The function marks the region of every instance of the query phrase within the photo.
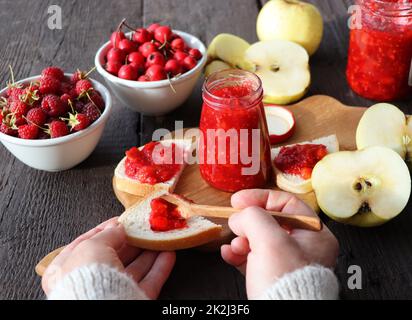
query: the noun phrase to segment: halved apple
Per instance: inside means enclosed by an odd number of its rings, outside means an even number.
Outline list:
[[[231,67],[245,70],[249,70],[251,67],[249,63],[245,61],[244,55],[245,51],[251,46],[248,42],[241,38],[231,34],[223,33],[218,35],[213,39],[208,48],[208,58],[210,62],[217,59],[222,61],[232,66]]]
[[[356,141],[358,149],[362,149],[371,146],[385,146],[397,152],[404,160],[409,160],[411,156],[412,146],[412,121],[406,117],[404,113],[394,105],[386,103],[379,103],[369,108],[364,114],[359,123],[356,134]]]
[[[275,104],[288,104],[296,101],[303,97],[307,90],[310,84],[311,78],[309,67],[309,56],[306,50],[301,46],[293,42],[284,40],[271,40],[258,42],[249,47],[245,53],[245,58],[254,66],[254,71],[262,80],[264,92],[264,102]]]
[[[407,204],[411,193],[411,180],[408,168],[400,156],[389,148],[376,146],[357,151],[347,151],[335,153],[328,155],[315,166],[312,175],[312,185],[317,197],[318,204],[324,213],[336,221],[361,227],[369,227],[381,225],[399,215]]]
[[[205,71],[205,76],[207,77],[211,75],[211,74],[222,70],[231,69],[232,67],[228,64],[222,61],[218,60],[214,60],[206,66]]]

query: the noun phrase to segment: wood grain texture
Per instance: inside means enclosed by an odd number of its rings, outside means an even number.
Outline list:
[[[80,166],[67,172],[53,174],[36,171],[25,166],[11,156],[4,148],[0,148],[0,299],[44,299],[39,280],[33,269],[37,261],[47,253],[69,241],[107,218],[122,212],[122,206],[117,202],[110,186],[114,167],[122,157],[125,148],[146,143],[151,137],[153,130],[160,127],[174,128],[174,120],[184,120],[184,126],[198,126],[201,107],[201,80],[186,104],[167,117],[157,118],[142,117],[127,110],[115,99],[114,110],[102,140],[93,155]],[[264,0],[132,0],[111,1],[107,0],[45,0],[31,1],[29,11],[25,0],[0,0],[0,38],[3,44],[0,48],[0,82],[4,84],[8,77],[7,64],[13,65],[17,79],[37,74],[46,66],[54,63],[69,70],[92,67],[95,51],[107,38],[120,19],[127,16],[136,26],[154,21],[164,22],[197,35],[207,44],[218,32],[232,32],[251,41],[255,41],[255,18]],[[326,219],[327,224],[339,239],[342,249],[337,270],[341,283],[341,297],[347,299],[381,299],[412,298],[412,234],[410,230],[412,223],[412,208],[409,204],[404,213],[398,218],[382,227],[364,230],[341,225]],[[325,19],[325,34],[320,50],[310,59],[313,81],[309,94],[329,94],[347,105],[370,106],[373,102],[358,97],[349,89],[345,77],[346,58],[348,42],[347,9],[352,0],[312,0],[320,9]],[[234,299],[245,298],[244,279],[232,268],[223,263],[217,253],[206,254],[193,251],[179,252],[177,266],[161,294],[164,299]],[[63,29],[52,31],[47,28],[47,7],[51,4],[61,5],[63,12]],[[361,266],[363,273],[363,290],[351,290],[347,288],[348,266],[355,264]],[[411,101],[395,103],[405,112],[412,113]]]

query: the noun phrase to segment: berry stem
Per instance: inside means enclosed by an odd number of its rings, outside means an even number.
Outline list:
[[[172,90],[175,94],[177,93],[174,87],[173,86],[171,79],[169,74],[167,74],[167,78],[169,82],[169,84]]]
[[[97,67],[96,66],[94,67],[87,72],[84,76],[84,78],[88,78],[89,75],[96,70]]]

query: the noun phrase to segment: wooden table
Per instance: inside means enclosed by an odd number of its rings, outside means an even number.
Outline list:
[[[1,146],[0,153],[0,299],[44,299],[39,279],[34,272],[34,267],[39,258],[55,248],[68,243],[71,239],[110,217],[122,213],[122,207],[116,200],[111,188],[112,171],[127,147],[143,144],[150,140],[154,129],[160,127],[173,128],[174,120],[183,120],[186,127],[198,125],[201,106],[200,81],[199,85],[185,104],[169,116],[158,118],[145,117],[128,110],[115,99],[114,110],[101,142],[90,158],[72,170],[55,174],[37,171],[22,164]],[[154,21],[172,25],[176,29],[184,30],[196,35],[207,45],[217,33],[228,32],[239,35],[252,42],[256,40],[255,19],[264,2],[257,0],[102,0],[74,1],[60,0],[30,1],[30,7],[25,0],[0,0],[0,56],[1,84],[8,79],[7,66],[11,64],[18,79],[37,74],[46,66],[57,65],[69,70],[88,69],[93,66],[95,52],[108,37],[120,20],[125,17],[135,26],[146,25]],[[412,207],[411,204],[399,218],[383,227],[365,230],[325,221],[339,239],[342,248],[337,271],[342,287],[341,298],[348,299],[412,298]],[[320,8],[325,19],[325,34],[321,48],[311,60],[313,82],[309,94],[328,94],[350,105],[370,106],[372,102],[360,98],[350,90],[345,79],[345,70],[348,40],[347,9],[351,1],[336,0],[312,1]],[[178,254],[177,265],[161,296],[166,299],[245,299],[244,281],[241,275],[222,261],[219,255],[186,251]],[[51,31],[47,26],[47,7],[52,4],[61,5],[63,15],[63,29]],[[363,290],[350,290],[347,285],[348,267],[354,264],[361,266],[363,273]],[[405,112],[412,112],[412,108],[405,103],[397,103]]]

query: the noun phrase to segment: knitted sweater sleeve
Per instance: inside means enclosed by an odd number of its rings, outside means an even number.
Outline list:
[[[49,296],[49,300],[146,300],[148,299],[142,291],[130,277],[123,273],[106,265],[93,264],[76,269],[64,277],[56,286]],[[257,300],[305,300],[338,299],[339,285],[335,275],[331,270],[317,265],[311,265],[295,271],[282,277],[274,282]]]
[[[276,281],[257,299],[260,300],[334,300],[338,299],[339,293],[339,286],[338,281],[332,270],[319,265],[310,265],[285,275]]]
[[[133,279],[124,273],[118,271],[118,270],[102,264],[95,264],[81,267],[74,270],[59,281],[48,297],[49,300],[149,300],[146,296],[133,280]]]

